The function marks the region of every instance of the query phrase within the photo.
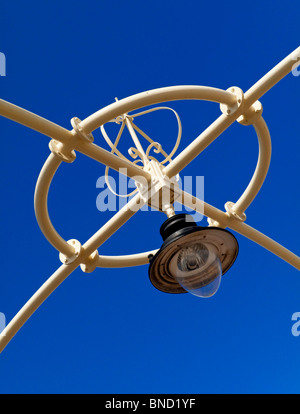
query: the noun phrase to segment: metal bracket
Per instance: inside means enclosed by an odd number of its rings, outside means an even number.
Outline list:
[[[68,265],[74,262],[80,255],[82,251],[82,247],[81,243],[78,240],[74,239],[70,239],[72,240],[68,240],[67,243],[74,247],[74,251],[73,255],[69,256],[67,256],[61,253],[59,254],[59,258],[62,263],[66,265]]]
[[[221,227],[225,228],[227,226],[222,226],[221,223],[208,217],[207,220],[209,228],[210,227],[219,227],[223,228]]]
[[[260,101],[256,101],[246,112],[237,119],[238,120],[236,121],[245,126],[248,126],[254,124],[258,118],[259,119],[262,115],[263,109],[262,105]]]
[[[49,142],[49,146],[50,150],[63,160],[64,162],[71,163],[76,159],[76,154],[74,150],[70,149],[70,147],[66,145],[59,141],[53,139]]]
[[[92,143],[94,140],[93,134],[92,133],[86,134],[80,124],[81,124],[81,120],[77,117],[75,117],[71,119],[71,124],[73,128],[80,137],[81,138],[85,141],[89,143]]]
[[[220,108],[222,113],[228,116],[233,114],[234,113],[243,105],[244,99],[244,94],[242,90],[238,87],[234,86],[227,89],[227,91],[235,95],[236,95],[237,99],[235,104],[231,106],[224,104],[220,104]]]
[[[237,117],[237,121],[241,124],[246,126],[254,124],[257,119],[262,115],[263,109],[262,104],[257,100],[251,107],[247,109],[247,111],[238,118]],[[222,113],[228,116],[234,113],[243,105],[244,101],[244,93],[240,88],[236,87],[231,87],[226,90],[232,93],[237,96],[237,101],[233,106],[229,106],[225,104],[220,104],[220,108]]]
[[[246,219],[247,218],[245,213],[244,212],[240,213],[241,212],[236,212],[234,209],[235,203],[228,201],[225,205],[225,209],[228,215],[234,219],[241,222],[244,222]]]
[[[98,250],[96,250],[86,259],[85,259],[84,263],[80,264],[81,270],[86,273],[90,273],[94,271],[96,269],[99,256]]]
[[[163,173],[163,167],[157,161],[151,160],[144,169],[151,174],[151,181],[150,185],[147,183],[143,184],[136,182],[137,189],[143,201],[149,205],[150,207],[163,212],[168,212],[175,201],[181,197],[181,191],[178,184],[179,176],[174,177],[170,179],[170,178]]]
[[[62,263],[66,265],[68,265],[72,263],[81,255],[83,251],[81,243],[77,240],[76,239],[72,239],[67,242],[67,243],[74,247],[74,251],[73,255],[69,256],[67,256],[61,253],[59,254],[59,258]],[[97,249],[95,252],[94,252],[81,263],[80,266],[83,272],[87,273],[91,273],[92,272],[96,269],[99,256]]]

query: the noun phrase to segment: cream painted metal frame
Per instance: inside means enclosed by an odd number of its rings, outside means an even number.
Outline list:
[[[148,182],[151,188],[154,177],[150,170],[139,166],[94,144],[92,132],[106,123],[140,108],[169,101],[182,100],[205,100],[219,103],[222,114],[174,159],[163,168],[163,174],[170,179],[174,177],[235,121],[245,125],[253,125],[257,135],[259,144],[259,156],[254,174],[249,184],[237,202],[226,202],[224,212],[189,194],[182,192],[180,202],[198,212],[202,212],[204,205],[204,214],[208,219],[209,225],[232,229],[265,248],[296,268],[300,271],[300,258],[262,233],[245,224],[245,212],[261,188],[269,168],[271,152],[271,140],[267,125],[262,117],[262,106],[258,100],[271,88],[300,64],[300,46],[250,88],[245,94],[237,87],[230,88],[226,91],[210,87],[198,86],[176,86],[157,89],[137,94],[115,102],[81,121],[77,118],[72,119],[73,130],[69,131],[37,115],[0,99],[0,115],[33,129],[51,138],[50,145],[51,153],[43,167],[37,182],[35,196],[35,209],[37,220],[42,231],[51,244],[59,251],[62,264],[58,269],[29,300],[11,321],[0,335],[0,353],[21,327],[50,294],[79,266],[86,272],[91,272],[97,267],[123,267],[147,264],[149,255],[154,254],[156,250],[144,253],[122,256],[99,256],[97,249],[141,208],[147,200],[139,192],[83,245],[76,240],[65,241],[55,230],[49,217],[47,206],[48,193],[53,176],[62,162],[73,162],[76,156],[74,149],[114,170],[126,169],[127,177],[133,177],[138,184]],[[137,150],[144,152],[129,121],[125,119]]]

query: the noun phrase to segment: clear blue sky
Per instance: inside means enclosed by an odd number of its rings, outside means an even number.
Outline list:
[[[236,235],[241,246],[238,260],[222,281],[220,291],[210,300],[202,300],[190,295],[166,295],[153,288],[148,279],[147,266],[129,269],[99,269],[90,275],[78,270],[62,284],[19,332],[0,356],[0,393],[298,393],[300,389],[300,338],[291,335],[292,313],[300,311],[300,274],[297,270],[242,236]],[[7,76],[0,78],[0,97],[41,115],[69,129],[71,117],[83,118],[114,101],[142,91],[166,86],[190,84],[214,86],[224,89],[234,85],[246,90],[270,69],[299,45],[299,27],[297,23],[300,7],[297,2],[270,3],[253,0],[251,4],[238,1],[220,2],[135,0],[119,1],[4,1],[0,18],[0,49],[7,57]],[[0,311],[10,320],[30,297],[60,264],[57,253],[44,238],[35,220],[33,205],[34,188],[40,170],[49,153],[48,138],[1,117],[1,240]],[[299,149],[299,102],[300,78],[289,75],[263,97],[264,117],[270,129],[273,146],[272,161],[268,177],[256,200],[247,211],[247,222],[299,254]],[[222,209],[226,201],[236,201],[250,180],[257,161],[257,141],[254,131],[236,123],[183,171],[184,175],[205,176],[205,201]],[[74,164],[62,166],[54,180],[49,199],[49,207],[53,223],[66,239],[75,238],[84,243],[113,213],[101,213],[96,209],[97,179],[105,171],[101,165],[78,154]],[[125,254],[158,248],[161,243],[159,228],[165,218],[162,213],[142,213],[138,214],[113,237],[99,249],[100,254]],[[170,104],[182,115],[183,135],[180,151],[220,114],[219,105],[211,103],[186,102]],[[167,115],[165,124],[151,126],[162,142],[168,144],[171,138]],[[107,148],[100,133],[95,131],[95,142]]]

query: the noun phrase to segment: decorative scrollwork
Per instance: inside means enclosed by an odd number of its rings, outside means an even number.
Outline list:
[[[111,153],[116,155],[121,158],[136,165],[142,170],[149,161],[154,160],[160,164],[164,165],[165,164],[171,162],[173,156],[176,152],[180,144],[182,133],[182,127],[180,118],[176,111],[171,108],[162,106],[164,107],[156,107],[134,114],[125,114],[110,121],[120,125],[119,131],[114,143],[111,140],[105,130],[104,125],[99,128],[105,140],[111,149]],[[134,119],[140,116],[148,114],[160,110],[167,110],[172,111],[176,118],[178,127],[178,132],[175,144],[172,150],[169,154],[165,151],[160,143],[155,141],[151,138],[133,122]],[[126,120],[129,120],[133,129],[145,139],[149,144],[144,155],[139,150],[135,147],[129,147],[128,153],[134,161],[132,161],[123,155],[117,148],[126,125]],[[134,194],[138,190],[134,190],[132,193],[124,195],[118,194],[113,190],[109,182],[109,168],[106,166],[105,173],[105,180],[108,187],[112,193],[120,197],[128,197]],[[157,154],[161,154],[164,158],[161,162],[154,156],[149,154],[152,149]],[[143,165],[138,165],[139,162]]]

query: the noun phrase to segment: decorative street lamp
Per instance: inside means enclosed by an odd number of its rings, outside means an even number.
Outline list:
[[[158,289],[164,292],[171,293],[180,293],[189,292],[200,297],[209,297],[216,293],[219,287],[221,280],[221,276],[229,269],[236,259],[238,252],[238,244],[236,238],[228,231],[224,229],[216,227],[198,227],[191,217],[184,214],[179,214],[171,217],[162,224],[161,233],[164,242],[161,248],[150,260],[149,274],[152,284]]]
[[[149,276],[152,283],[159,290],[170,293],[188,292],[201,297],[210,297],[217,291],[222,277],[235,261],[238,253],[237,239],[226,228],[231,229],[264,247],[300,271],[300,258],[270,238],[246,224],[246,211],[260,190],[268,171],[271,153],[271,141],[268,128],[262,116],[262,106],[259,99],[286,75],[300,65],[300,46],[244,93],[239,87],[231,87],[225,91],[216,88],[200,86],[178,86],[155,89],[118,100],[81,121],[76,117],[71,120],[72,130],[68,130],[24,109],[0,99],[0,115],[33,129],[51,138],[49,145],[51,152],[41,171],[36,185],[34,205],[37,221],[46,238],[58,251],[62,264],[29,300],[0,334],[0,353],[22,326],[51,293],[79,266],[85,272],[92,272],[98,267],[108,268],[137,266],[149,263]],[[108,179],[108,169],[112,168],[134,179],[136,184],[135,195],[83,245],[76,239],[64,240],[54,228],[48,215],[47,200],[51,181],[62,162],[71,163],[76,159],[76,150],[106,166],[105,175]],[[235,202],[226,202],[225,213],[179,188],[177,175],[235,121],[245,126],[252,125],[258,137],[259,155],[254,175],[241,197]],[[140,209],[146,204],[166,214],[168,218],[161,227],[162,245],[160,249],[142,253],[122,256],[104,256],[99,254],[97,249]],[[222,114],[178,155],[174,158],[181,139],[181,122],[177,113],[171,108],[160,106],[133,113],[141,108],[177,100],[205,100],[219,103]],[[133,122],[136,118],[159,110],[171,110],[177,119],[178,131],[176,143],[170,154],[166,153],[160,143],[155,142]],[[199,227],[189,215],[177,214],[173,208],[176,201],[197,212],[202,213],[208,218],[208,227]],[[131,158],[125,157],[117,147],[125,128],[129,131],[134,145],[128,151]],[[92,132],[99,127],[110,149],[111,153],[93,143]],[[121,126],[114,144],[110,139],[104,126],[107,122],[115,122]],[[147,150],[141,145],[138,134],[149,142]],[[151,151],[164,157],[163,161],[158,161]],[[107,179],[107,186],[112,190]]]

